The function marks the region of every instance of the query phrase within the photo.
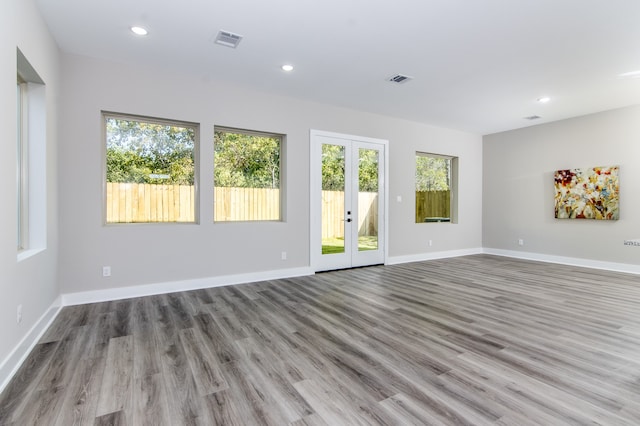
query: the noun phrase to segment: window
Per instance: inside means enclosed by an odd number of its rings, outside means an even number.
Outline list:
[[[16,126],[16,239],[18,260],[22,260],[46,248],[47,196],[46,95],[46,88],[44,82],[19,49],[17,49]]]
[[[106,152],[106,177],[105,191],[106,223],[195,223],[197,218],[196,164],[195,160],[198,136],[198,124],[103,112],[103,117]]]
[[[415,217],[416,223],[443,222],[455,222],[456,205],[457,195],[456,189],[457,173],[457,157],[417,152],[415,174],[416,184],[415,203]]]
[[[214,130],[214,221],[277,221],[282,219],[281,210],[281,153],[284,135],[217,127]]]
[[[27,143],[25,127],[26,119],[28,115],[25,110],[26,104],[27,84],[18,74],[17,79],[17,129],[16,164],[16,176],[17,180],[16,185],[16,191],[17,197],[16,201],[17,209],[17,248],[20,252],[28,247],[28,170]]]

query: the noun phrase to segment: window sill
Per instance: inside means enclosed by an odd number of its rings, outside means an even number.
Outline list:
[[[17,261],[20,262],[36,255],[41,252],[45,251],[45,248],[38,248],[34,249],[29,249],[23,250],[17,253]]]

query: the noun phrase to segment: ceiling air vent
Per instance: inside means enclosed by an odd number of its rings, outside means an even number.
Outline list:
[[[243,37],[242,35],[236,34],[228,31],[220,30],[217,35],[215,39],[215,43],[232,48],[236,48],[238,44],[239,44]]]
[[[390,82],[400,84],[404,83],[413,79],[413,77],[408,76],[400,74],[398,74],[388,78],[389,83]]]
[[[524,117],[525,119],[530,120],[536,120],[541,118],[541,117],[537,115],[534,115],[530,116]]]

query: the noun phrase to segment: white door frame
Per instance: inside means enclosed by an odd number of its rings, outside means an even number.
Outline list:
[[[381,249],[383,253],[384,264],[388,264],[389,219],[389,142],[388,140],[310,129],[310,204],[310,265],[314,272],[318,270],[321,260],[321,244],[322,212],[321,198],[317,192],[321,185],[321,144],[316,141],[318,136],[357,142],[362,142],[376,144],[382,146],[384,154],[384,159],[382,179],[382,188],[384,192],[383,203],[383,216],[382,221],[384,228]]]

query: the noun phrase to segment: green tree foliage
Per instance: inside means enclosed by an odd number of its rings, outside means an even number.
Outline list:
[[[194,185],[194,158],[195,130],[191,128],[152,123],[108,117],[106,121],[107,167],[107,182],[117,182]]]
[[[344,191],[345,183],[345,172],[344,161],[345,163],[344,147],[339,145],[323,144],[322,147],[322,189],[329,191]]]
[[[435,157],[423,155],[416,155],[416,167],[415,171],[416,191],[434,191],[449,190],[450,188],[449,176],[450,160],[445,158]]]
[[[330,191],[344,191],[345,183],[345,158],[344,147],[340,145],[322,144],[322,189]],[[378,154],[376,150],[364,149],[359,149],[359,168],[358,172],[359,192],[378,192]]]
[[[215,131],[214,136],[214,185],[222,187],[280,188],[280,148],[281,138],[276,136],[262,136],[224,131]]]
[[[378,192],[378,153],[376,150],[366,149],[359,149],[359,192]]]

